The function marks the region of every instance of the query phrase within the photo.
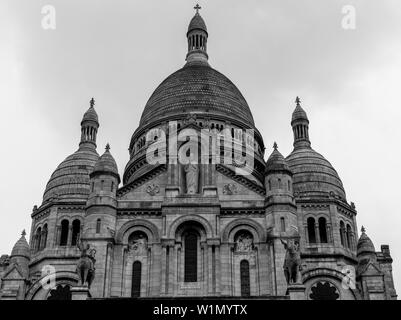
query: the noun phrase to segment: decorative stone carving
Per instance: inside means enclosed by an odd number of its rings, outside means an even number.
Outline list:
[[[132,252],[137,255],[142,255],[146,254],[147,250],[147,240],[145,236],[141,234],[136,235],[138,236],[134,236],[132,240],[130,240],[128,248],[129,251]]]
[[[81,240],[77,246],[81,252],[80,258],[77,263],[76,267],[76,271],[79,277],[82,286],[88,286],[89,289],[94,279],[95,273],[95,268],[94,266],[96,261],[95,258],[96,251],[94,248],[90,248],[89,244],[84,245]]]
[[[237,237],[235,245],[235,251],[238,252],[252,252],[254,248],[253,238],[249,233],[243,232],[245,233],[242,233]]]
[[[186,180],[186,193],[189,194],[196,194],[198,191],[198,167],[197,165],[190,162],[184,168]]]
[[[284,263],[283,267],[286,280],[288,285],[293,284],[299,283],[300,279],[300,271],[302,270],[301,263],[299,243],[295,239],[290,239],[286,241],[288,242],[281,241],[283,244],[286,251]]]
[[[160,190],[159,186],[158,186],[154,184],[150,185],[148,185],[146,189],[146,192],[152,196],[153,196],[160,192]]]
[[[234,184],[230,183],[225,185],[224,184],[223,190],[223,194],[230,195],[234,194],[238,192],[237,186]]]

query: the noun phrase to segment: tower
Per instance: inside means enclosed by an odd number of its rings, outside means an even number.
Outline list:
[[[207,50],[207,46],[208,34],[205,22],[199,13],[200,7],[198,3],[194,8],[196,12],[189,25],[187,33],[188,51],[186,59],[188,64],[197,63],[203,64],[207,64],[208,57]]]
[[[90,192],[86,207],[86,212],[84,222],[84,228],[82,240],[89,244],[96,249],[96,260],[97,275],[91,289],[92,294],[96,296],[104,296],[107,291],[106,288],[110,283],[110,279],[106,279],[105,270],[110,267],[110,262],[113,256],[112,249],[115,235],[117,212],[117,202],[116,195],[120,179],[116,162],[110,152],[110,145],[107,144],[104,152],[95,164],[93,170],[90,174]]]

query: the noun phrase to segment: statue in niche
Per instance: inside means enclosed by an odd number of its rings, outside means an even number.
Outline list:
[[[189,194],[196,194],[198,191],[198,177],[199,173],[198,170],[198,166],[190,161],[184,168],[186,181],[186,193]]]
[[[253,251],[254,248],[253,239],[252,235],[248,233],[241,233],[237,238],[235,246],[235,251],[240,252],[249,252]]]
[[[129,248],[130,252],[131,250],[136,254],[145,254],[147,249],[147,238],[142,234],[136,234],[129,243]]]
[[[283,268],[286,280],[288,285],[291,284],[299,283],[300,279],[300,271],[302,270],[301,263],[299,243],[293,239],[288,239],[287,242],[281,241],[286,251],[284,263]]]

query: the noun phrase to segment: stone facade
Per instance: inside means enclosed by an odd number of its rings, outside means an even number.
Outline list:
[[[392,276],[392,260],[389,247],[384,244],[378,253],[364,230],[358,241],[355,204],[347,202],[344,188],[336,171],[324,157],[312,149],[308,132],[309,120],[298,99],[291,121],[294,134],[294,151],[285,159],[276,146],[266,162],[262,137],[256,127],[250,109],[241,93],[230,80],[209,66],[207,51],[208,30],[198,11],[191,21],[187,32],[188,50],[185,66],[163,81],[146,104],[139,126],[133,135],[129,146],[130,158],[121,181],[116,164],[107,145],[104,155],[99,156],[96,150],[96,139],[99,123],[93,100],[81,123],[81,139],[78,150],[58,166],[46,187],[42,204],[33,208],[31,234],[28,245],[24,232],[10,256],[4,254],[0,259],[0,299],[72,299],[128,297],[255,297],[272,299],[397,299]],[[238,164],[219,161],[227,156],[227,149],[219,147],[206,156],[200,151],[213,137],[220,139],[229,137],[235,151],[229,150],[228,157],[242,155],[235,147],[251,147],[253,163],[247,174],[238,174]],[[81,253],[77,245],[83,242],[95,250],[95,277],[89,289],[79,286],[76,265]],[[302,263],[295,265],[300,279],[289,285],[282,268],[291,254],[283,244],[293,241]],[[196,157],[197,165],[191,168],[177,160],[174,150]],[[168,163],[149,163],[146,153],[160,156],[168,155]],[[200,133],[205,129],[212,129],[206,137]],[[167,151],[160,148],[167,140]]]

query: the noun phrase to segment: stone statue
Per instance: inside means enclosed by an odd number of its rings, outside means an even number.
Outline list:
[[[184,167],[184,168],[186,179],[186,188],[187,194],[196,194],[198,190],[198,166],[190,162]]]
[[[96,261],[95,258],[96,251],[94,248],[90,248],[89,244],[84,245],[82,241],[77,245],[81,253],[80,259],[77,261],[76,271],[78,275],[82,286],[86,286],[87,285],[89,289],[93,281],[95,274],[95,269],[94,265]]]
[[[300,271],[302,270],[301,265],[301,260],[300,256],[299,243],[292,239],[290,239],[285,242],[281,240],[286,250],[285,258],[283,267],[285,276],[286,278],[287,284],[292,284],[299,283],[300,279]]]
[[[253,239],[251,235],[247,234],[244,233],[239,235],[236,241],[236,246],[235,248],[237,252],[251,252],[253,249],[254,248],[253,243]]]
[[[144,254],[146,253],[147,245],[147,240],[141,233],[138,238],[134,240],[133,241],[129,246],[129,249],[134,251],[137,254]]]

